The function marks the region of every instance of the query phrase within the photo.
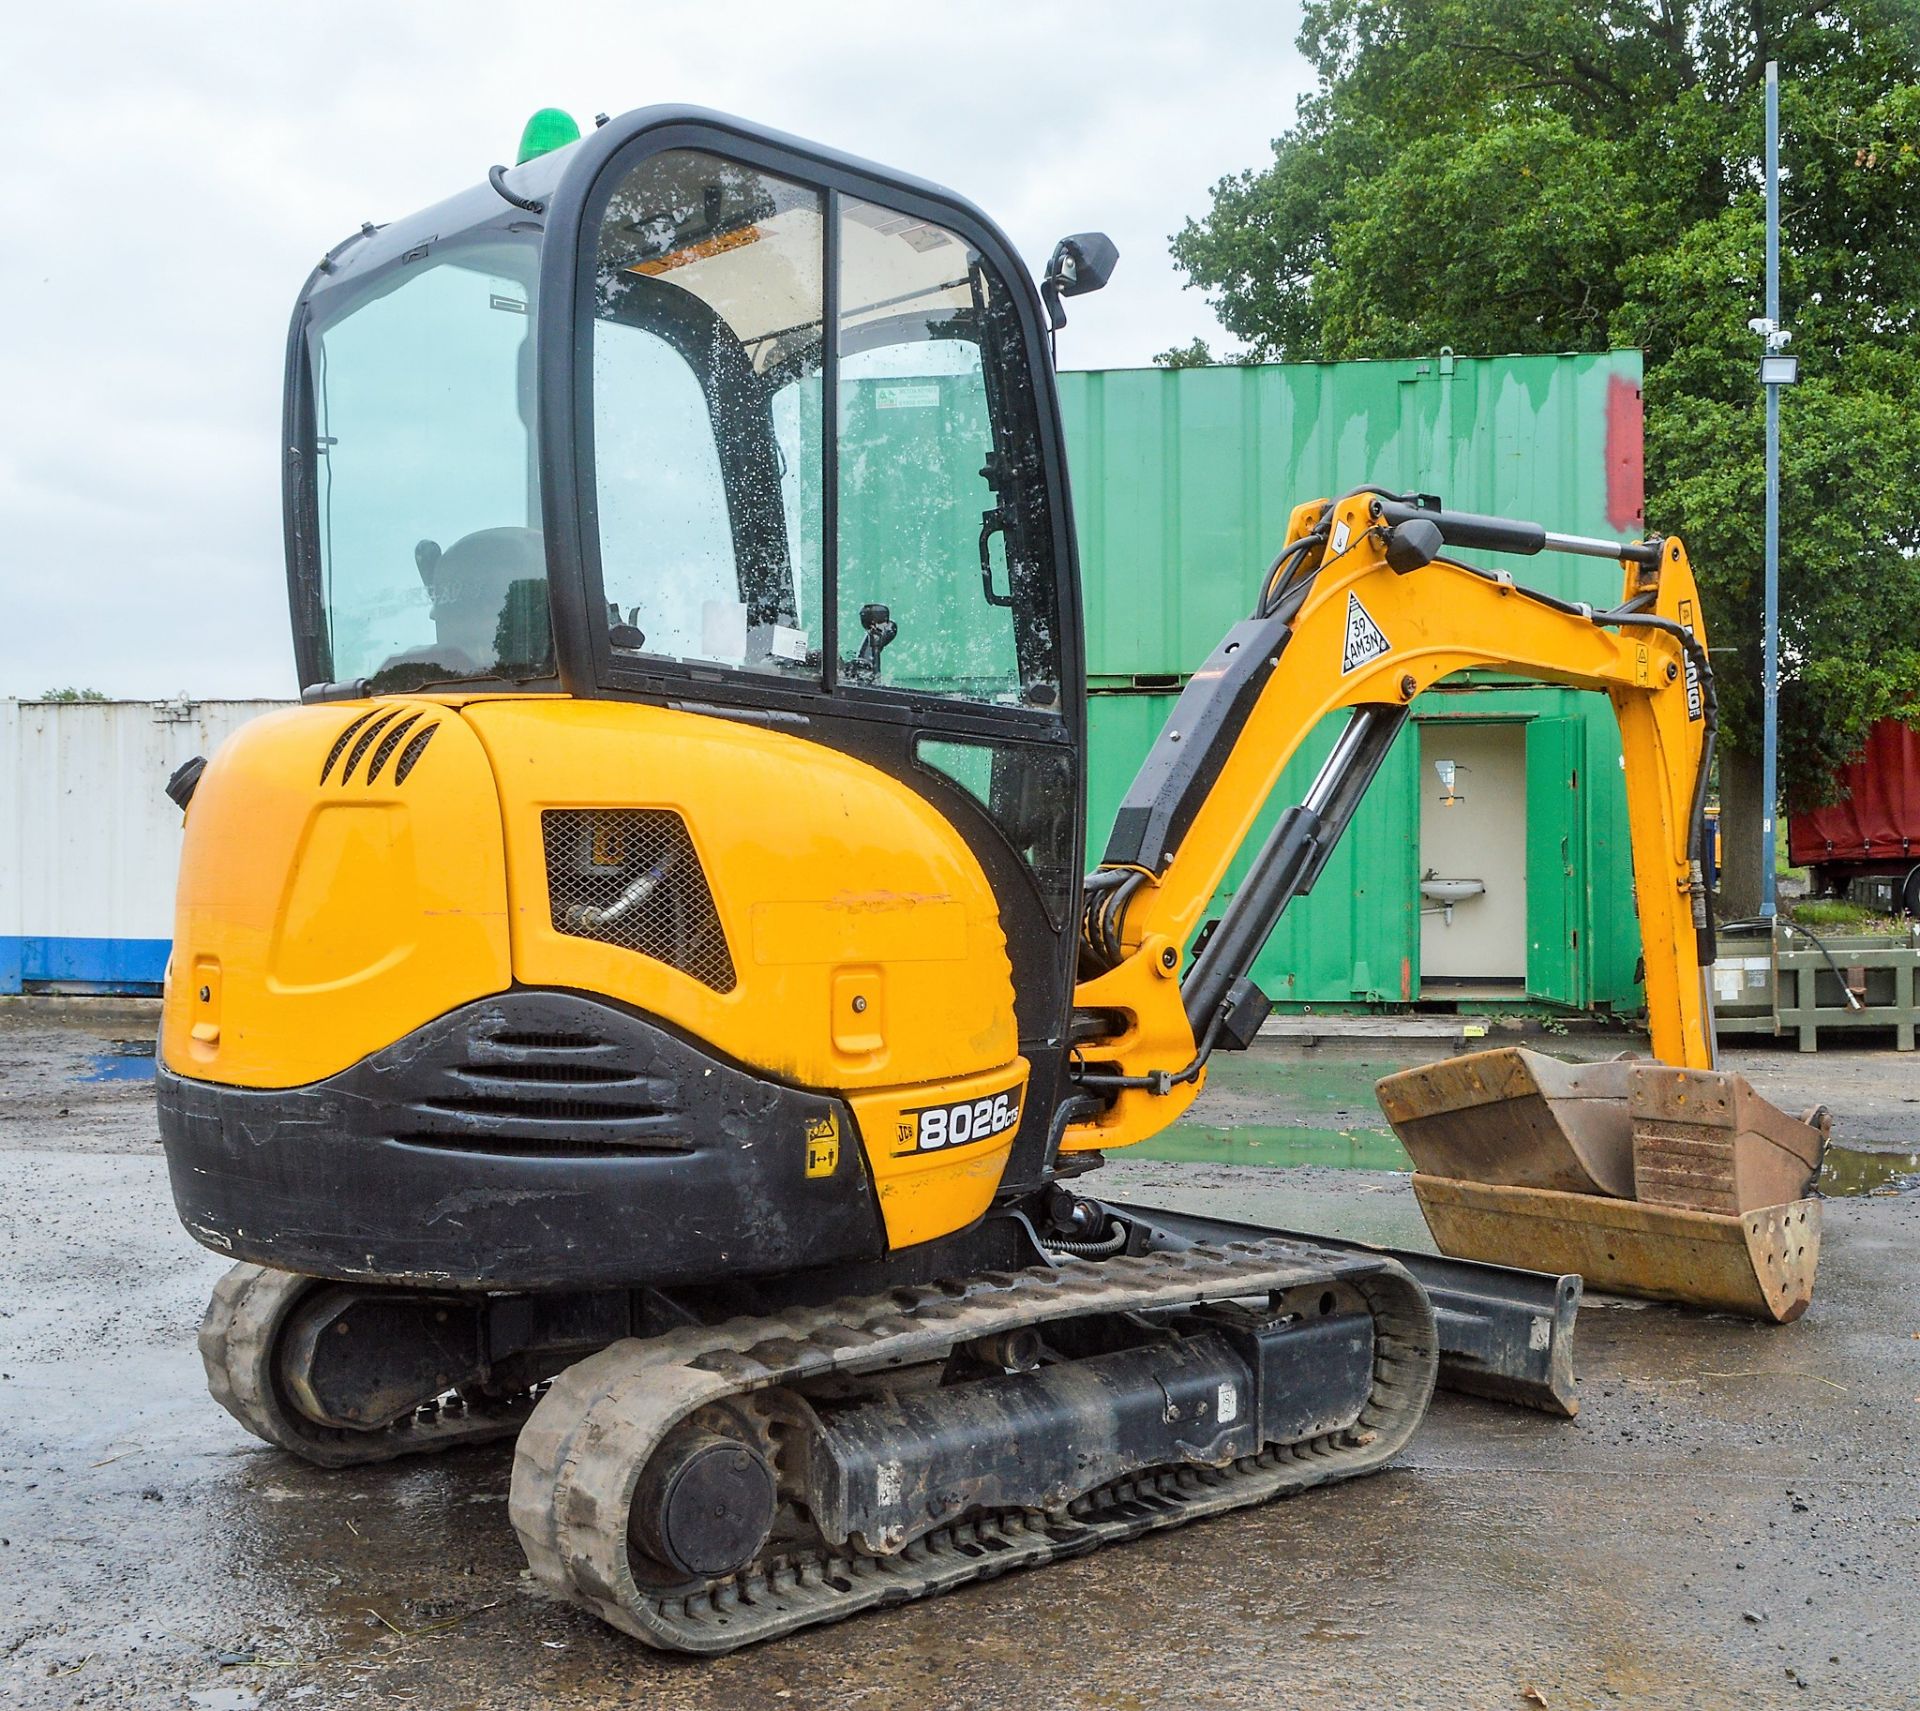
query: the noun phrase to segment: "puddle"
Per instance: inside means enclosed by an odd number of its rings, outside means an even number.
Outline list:
[[[1308,1164],[1325,1168],[1412,1170],[1413,1162],[1373,1105],[1373,1082],[1391,1067],[1377,1062],[1326,1062],[1322,1064],[1237,1064],[1218,1084],[1241,1096],[1260,1096],[1310,1119],[1299,1123],[1209,1123],[1187,1119],[1127,1151],[1127,1156],[1184,1164],[1230,1164],[1281,1169]],[[1820,1177],[1820,1193],[1840,1199],[1859,1194],[1895,1194],[1920,1192],[1920,1150],[1830,1146]],[[1352,1121],[1331,1124],[1311,1118],[1346,1118],[1352,1111]]]
[[[1374,1088],[1380,1078],[1407,1068],[1410,1060],[1368,1052],[1349,1056],[1328,1048],[1308,1058],[1251,1054],[1214,1057],[1209,1074],[1208,1091],[1275,1100],[1291,1106],[1318,1107],[1336,1111],[1347,1108],[1366,1125],[1379,1120]]]
[[[142,1081],[154,1079],[156,1042],[152,1038],[114,1040],[106,1051],[88,1058],[89,1071],[74,1078],[83,1082]]]
[[[1216,1057],[1200,1112],[1128,1151],[1128,1156],[1148,1160],[1278,1168],[1305,1166],[1408,1172],[1412,1162],[1380,1114],[1374,1090],[1379,1078],[1407,1067],[1404,1061],[1372,1051],[1351,1052],[1332,1047],[1308,1057],[1253,1054]],[[1262,1120],[1236,1121],[1241,1115]]]
[[[1828,1148],[1818,1186],[1822,1193],[1830,1197],[1849,1197],[1885,1193],[1920,1190],[1920,1151],[1866,1150],[1836,1145]]]
[[[1338,1129],[1291,1125],[1240,1125],[1226,1128],[1182,1121],[1156,1137],[1129,1150],[1130,1158],[1283,1168],[1308,1165],[1369,1170],[1411,1171],[1411,1160],[1390,1130],[1361,1127]]]

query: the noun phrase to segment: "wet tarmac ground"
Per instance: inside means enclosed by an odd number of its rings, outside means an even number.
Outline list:
[[[511,1452],[497,1447],[342,1473],[315,1470],[252,1441],[206,1396],[193,1334],[221,1260],[191,1244],[173,1218],[139,1055],[145,1019],[50,1021],[31,1009],[0,1010],[0,1705],[169,1707],[668,1708],[1208,1707],[1920,1706],[1920,1192],[1900,1191],[1920,1150],[1920,1061],[1890,1053],[1734,1053],[1732,1061],[1780,1104],[1831,1103],[1857,1194],[1829,1204],[1819,1287],[1804,1321],[1778,1330],[1651,1306],[1589,1302],[1575,1344],[1583,1410],[1573,1423],[1444,1395],[1409,1449],[1383,1474],[706,1663],[659,1657],[531,1589],[504,1510]],[[1188,1155],[1115,1163],[1097,1181],[1105,1193],[1406,1246],[1426,1245],[1406,1179],[1381,1168],[1238,1168],[1229,1133],[1260,1125],[1278,1160],[1309,1131],[1378,1130],[1366,1087],[1409,1058],[1381,1051],[1343,1056],[1261,1051],[1232,1066],[1195,1114],[1227,1150],[1176,1139]]]

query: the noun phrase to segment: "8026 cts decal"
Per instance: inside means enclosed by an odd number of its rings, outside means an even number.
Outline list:
[[[935,1151],[986,1141],[1007,1133],[1017,1126],[1020,1117],[1019,1088],[997,1095],[903,1112],[898,1126],[894,1154]]]

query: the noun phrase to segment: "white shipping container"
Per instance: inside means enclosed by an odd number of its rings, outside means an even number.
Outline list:
[[[0,991],[158,992],[170,944],[183,815],[163,792],[172,771],[195,755],[210,756],[224,738],[246,721],[288,703],[270,700],[47,702],[0,700]]]

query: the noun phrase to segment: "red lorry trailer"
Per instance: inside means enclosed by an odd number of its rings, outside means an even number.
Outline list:
[[[1839,772],[1840,796],[1832,805],[1790,815],[1788,844],[1791,863],[1808,868],[1816,892],[1857,893],[1860,900],[1887,911],[1920,915],[1920,731],[1890,719],[1875,725],[1860,756]]]

